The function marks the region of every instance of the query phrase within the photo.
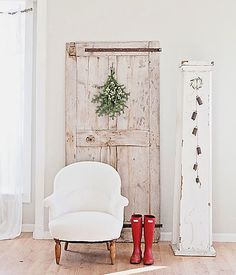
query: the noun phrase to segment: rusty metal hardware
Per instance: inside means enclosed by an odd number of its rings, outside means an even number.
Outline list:
[[[86,142],[95,142],[95,137],[92,135],[88,135],[90,136],[86,137]]]
[[[70,43],[69,44],[67,48],[68,54],[71,58],[72,57],[76,56],[76,46],[74,42],[72,42]]]
[[[201,150],[200,146],[199,146],[195,149],[197,150],[197,154],[200,155],[202,153]]]
[[[85,48],[85,52],[161,52],[162,50],[162,48]]]
[[[191,119],[194,120],[196,119],[197,115],[197,111],[194,111],[192,114]]]
[[[197,91],[198,90],[201,88],[202,88],[203,82],[201,78],[200,77],[196,77],[198,78],[195,78],[191,80],[190,81],[190,85],[193,89]]]
[[[192,134],[196,136],[197,134],[198,129],[199,128],[195,127],[192,132]]]
[[[183,64],[188,63],[188,60],[182,60],[181,63],[181,65],[185,65]]]
[[[196,162],[193,166],[193,170],[195,170],[196,171],[198,167],[198,164]]]
[[[203,103],[202,99],[198,96],[197,95],[196,99],[199,105],[202,105]]]
[[[73,134],[69,133],[66,133],[66,142],[69,143],[73,143],[74,142],[74,138]]]

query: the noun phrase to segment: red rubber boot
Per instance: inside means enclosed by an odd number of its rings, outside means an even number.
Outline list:
[[[142,257],[141,246],[142,228],[142,215],[138,214],[132,214],[130,222],[131,220],[132,232],[133,242],[134,246],[132,255],[130,259],[130,263],[133,264],[139,264],[141,261]]]
[[[151,215],[145,215],[144,218],[144,233],[145,245],[145,249],[143,263],[146,265],[151,265],[155,262],[154,261],[152,253],[152,247],[154,235],[155,223],[155,216]]]

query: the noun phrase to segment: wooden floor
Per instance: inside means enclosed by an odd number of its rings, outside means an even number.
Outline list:
[[[153,274],[179,274],[183,275],[204,274],[221,274],[230,275],[236,274],[236,243],[215,243],[214,246],[218,255],[214,258],[192,257],[174,257],[168,242],[164,242],[154,245],[154,249],[155,265],[148,267],[143,266],[143,264],[137,265],[129,265],[129,259],[132,248],[132,244],[117,244],[117,260],[115,265],[111,267],[109,255],[105,244],[96,244],[92,245],[78,244],[69,244],[69,251],[62,251],[61,266],[56,265],[54,261],[54,242],[49,240],[33,240],[31,233],[25,233],[15,240],[3,241],[0,242],[0,274],[3,275],[29,275],[61,274],[65,275],[76,274],[83,275],[112,274],[116,275],[127,274],[144,274],[148,275]]]

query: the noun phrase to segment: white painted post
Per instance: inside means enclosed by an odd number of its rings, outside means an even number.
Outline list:
[[[44,239],[44,188],[45,179],[44,181],[45,167],[45,151],[46,143],[45,139],[46,119],[46,89],[47,67],[47,0],[37,0],[37,30],[36,37],[37,35],[36,64],[36,101],[36,121],[35,160],[35,226],[33,236],[36,239]]]
[[[173,217],[173,227],[172,248],[175,255],[202,256],[215,256],[216,254],[212,244],[212,196],[211,141],[211,111],[212,71],[213,63],[184,61],[181,66],[182,82],[182,88],[178,98],[177,129],[176,163],[175,182],[174,208]]]

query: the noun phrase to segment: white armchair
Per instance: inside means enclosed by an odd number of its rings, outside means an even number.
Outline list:
[[[121,187],[121,181],[118,172],[111,166],[100,162],[84,161],[69,165],[60,170],[56,176],[54,182],[54,193],[45,199],[45,206],[49,208],[49,230],[56,243],[55,250],[56,263],[59,265],[61,253],[61,242],[65,242],[65,250],[67,250],[69,242],[106,242],[108,250],[110,250],[111,262],[113,265],[115,261],[115,240],[119,238],[123,224],[124,207],[128,205],[128,199],[120,195]]]

